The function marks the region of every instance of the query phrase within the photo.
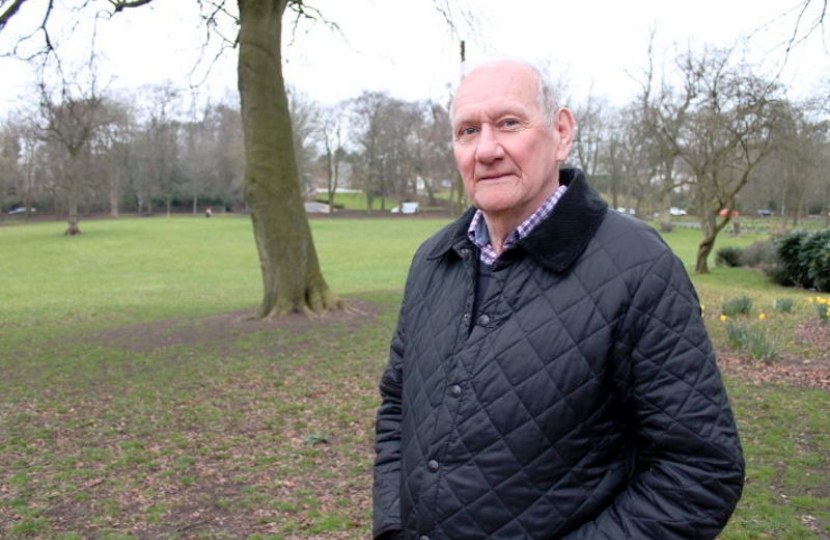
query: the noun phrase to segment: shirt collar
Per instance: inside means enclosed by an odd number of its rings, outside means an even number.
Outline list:
[[[551,214],[556,204],[567,190],[567,185],[561,184],[547,200],[530,216],[508,235],[504,242],[503,251],[530,234],[530,232]],[[481,210],[477,210],[470,223],[467,233],[468,238],[480,249],[480,262],[491,266],[499,256],[491,244],[485,220]]]

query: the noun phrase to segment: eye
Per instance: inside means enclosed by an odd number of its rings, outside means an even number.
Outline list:
[[[500,123],[500,127],[504,129],[510,130],[514,130],[520,127],[521,124],[519,120],[515,118],[504,118]]]
[[[457,132],[457,139],[461,140],[468,139],[474,136],[478,133],[479,129],[473,126],[467,126],[460,128]]]

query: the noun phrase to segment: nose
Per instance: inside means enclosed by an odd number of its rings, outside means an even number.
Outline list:
[[[481,126],[476,149],[476,158],[479,162],[486,163],[490,163],[501,158],[504,154],[504,150],[500,143],[497,133],[491,125],[487,124]]]

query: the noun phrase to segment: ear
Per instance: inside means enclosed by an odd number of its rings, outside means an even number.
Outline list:
[[[555,122],[554,129],[557,133],[559,140],[556,157],[558,161],[562,162],[567,158],[572,147],[576,132],[577,127],[575,118],[572,112],[568,109],[563,107],[559,109],[555,114]]]

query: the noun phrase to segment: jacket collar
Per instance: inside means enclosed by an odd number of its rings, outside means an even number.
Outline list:
[[[560,169],[560,184],[568,185],[568,189],[554,208],[553,213],[527,236],[504,254],[501,259],[506,261],[524,251],[541,265],[555,272],[563,272],[581,255],[606,215],[608,205],[587,182],[583,174],[578,168]],[[452,251],[457,253],[472,246],[466,235],[471,220],[475,212],[475,208],[469,208],[462,216],[445,229],[443,234],[429,255],[430,259],[440,258]]]

